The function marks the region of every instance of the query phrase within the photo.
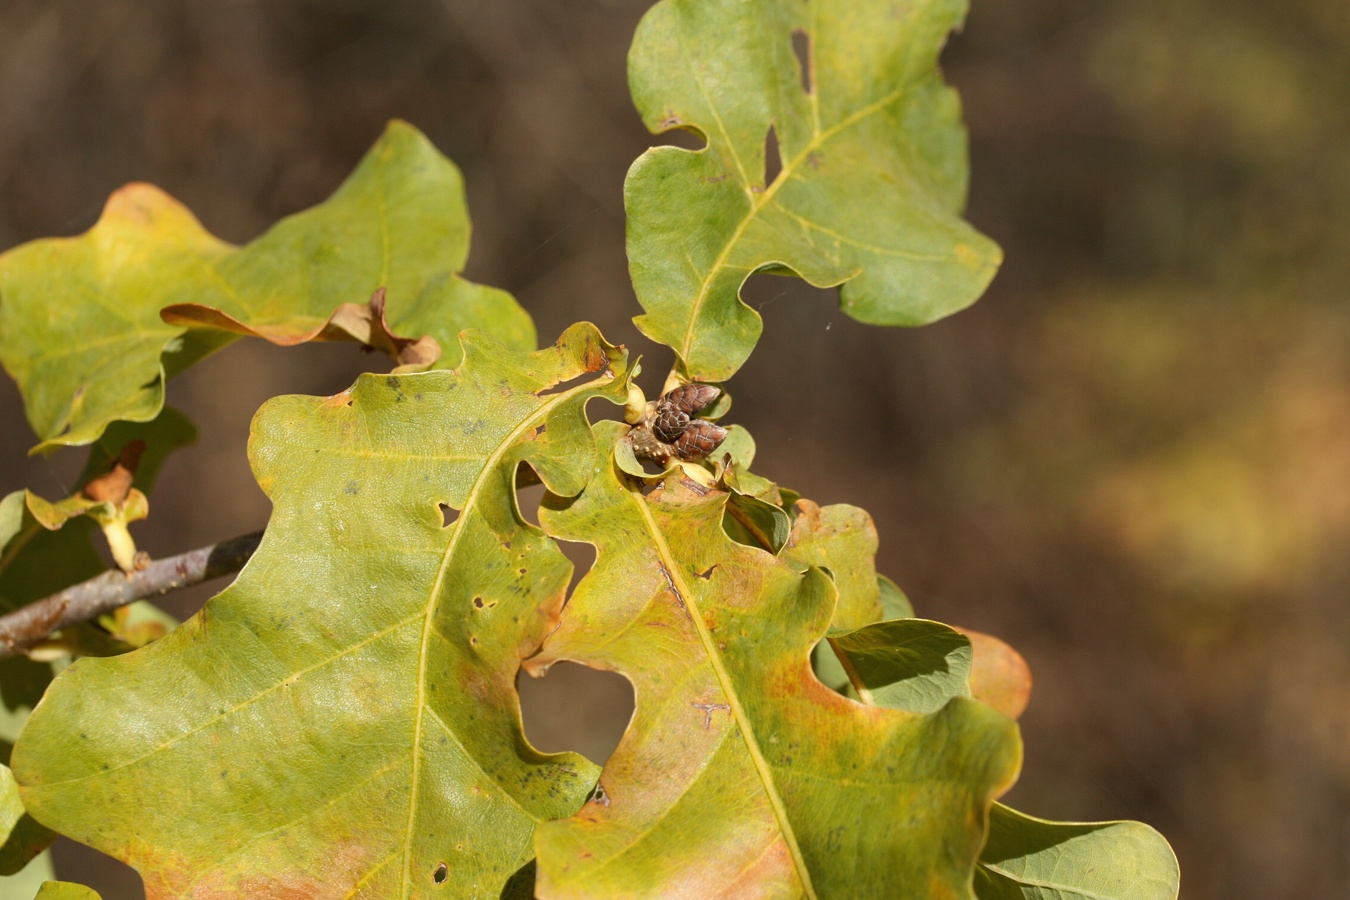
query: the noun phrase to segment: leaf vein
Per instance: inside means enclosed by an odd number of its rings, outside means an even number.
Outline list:
[[[74,778],[53,782],[44,782],[41,787],[46,788],[75,783],[97,777],[106,777],[109,773],[131,767],[206,729],[268,695],[309,675],[341,659],[418,620],[421,614],[409,617],[375,633],[359,642],[305,669],[300,670],[271,686],[205,720],[195,727],[174,737],[136,758],[114,766]]]
[[[716,277],[725,267],[729,257],[761,210],[769,204],[782,186],[787,183],[810,154],[849,127],[899,100],[906,92],[908,85],[903,85],[890,94],[864,107],[822,132],[817,133],[798,154],[785,162],[779,176],[757,199],[752,201],[750,210],[742,219],[705,276],[698,293],[691,304],[686,332],[679,351],[681,361],[687,363],[700,313]]]

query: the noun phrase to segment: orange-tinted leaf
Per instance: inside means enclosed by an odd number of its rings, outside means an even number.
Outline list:
[[[1012,782],[1021,752],[1014,724],[982,704],[958,699],[930,716],[860,705],[829,690],[812,675],[808,655],[835,615],[835,583],[816,567],[802,571],[770,553],[734,542],[720,528],[729,494],[673,474],[648,495],[614,463],[613,448],[625,426],[600,422],[596,471],[580,497],[546,497],[539,520],[552,534],[597,546],[597,561],[568,602],[560,627],[529,665],[537,671],[562,658],[619,671],[633,682],[638,703],[630,728],[606,766],[595,795],[575,817],[540,825],[537,838],[540,898],[643,897],[894,897],[967,896],[990,802]]]
[[[1008,644],[997,637],[969,629],[958,629],[970,639],[973,655],[970,677],[971,696],[986,703],[1011,718],[1017,719],[1028,706],[1032,688],[1032,677],[1030,669],[1024,658]]]

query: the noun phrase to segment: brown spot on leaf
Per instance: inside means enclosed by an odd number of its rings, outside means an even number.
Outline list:
[[[610,359],[608,355],[601,346],[595,343],[591,343],[587,345],[584,357],[584,364],[586,372],[595,372],[600,371],[608,367],[610,363]]]
[[[354,401],[350,389],[325,398],[324,399],[325,404],[330,408],[351,407]]]

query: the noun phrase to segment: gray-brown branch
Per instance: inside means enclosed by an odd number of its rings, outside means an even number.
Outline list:
[[[15,655],[47,638],[61,628],[88,621],[137,600],[163,595],[182,588],[238,572],[257,549],[262,535],[258,532],[230,539],[216,544],[152,562],[144,570],[127,575],[116,568],[0,617],[0,657]]]

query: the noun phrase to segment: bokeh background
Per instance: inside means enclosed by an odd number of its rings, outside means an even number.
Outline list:
[[[988,295],[971,310],[920,331],[866,329],[839,314],[830,295],[781,278],[757,278],[748,291],[768,322],[758,353],[730,385],[738,420],[759,438],[759,470],[821,502],[852,502],[870,509],[882,535],[880,567],[909,592],[921,614],[1002,635],[1030,660],[1037,686],[1023,724],[1027,764],[1009,802],[1033,814],[1062,819],[1140,818],[1161,828],[1179,852],[1186,898],[1344,897],[1350,880],[1350,46],[1350,4],[1336,0],[1136,0],[1126,3],[977,0],[965,32],[948,45],[943,67],[964,98],[974,161],[969,218],[1004,246],[1008,260]],[[625,49],[646,0],[5,0],[0,6],[0,247],[89,228],[108,193],[129,180],[152,180],[188,204],[215,234],[240,243],[330,193],[392,116],[414,122],[464,169],[476,229],[468,276],[512,291],[535,317],[544,340],[583,317],[646,355],[650,393],[670,359],[638,336],[623,250],[622,176],[649,141],[625,94]],[[201,440],[167,464],[139,541],[156,556],[261,527],[269,511],[244,459],[249,417],[277,392],[335,393],[378,360],[343,344],[285,350],[243,341],[172,382],[168,399],[198,422]],[[575,746],[603,759],[625,723],[625,686],[562,672],[526,689],[532,734],[550,749]],[[0,384],[0,494],[26,486],[53,497],[71,484],[82,453],[35,461],[16,390]],[[60,875],[97,884],[108,900],[141,897],[137,876],[66,842],[56,855]],[[185,615],[210,592],[201,589],[169,603]]]

